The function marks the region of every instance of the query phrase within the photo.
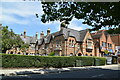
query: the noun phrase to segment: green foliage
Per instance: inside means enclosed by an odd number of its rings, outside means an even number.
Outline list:
[[[106,31],[110,34],[120,34],[120,26],[117,28],[112,28]]]
[[[74,57],[58,56],[33,56],[19,55],[15,55],[11,54],[13,55],[8,54],[0,54],[1,55],[2,55],[2,67],[6,68],[10,67],[9,68],[26,67],[26,68],[33,67],[53,67],[57,68],[64,67],[71,67],[75,66],[76,62],[76,60],[82,60],[83,66],[89,66],[94,65],[94,62],[95,58],[93,57],[80,57],[74,56]],[[100,65],[104,65],[105,64],[103,60],[102,59],[104,58],[98,58],[102,61],[100,61]]]
[[[48,56],[54,56],[55,54],[55,52],[51,52]]]
[[[25,51],[29,48],[29,44],[22,44],[20,48],[20,50],[23,52],[27,52]]]
[[[80,57],[82,56],[75,56],[75,58],[74,56],[75,60],[81,60],[82,62],[82,66],[89,66],[94,65],[94,57],[86,56]]]
[[[104,54],[108,54],[109,53],[108,50],[103,51],[106,53]]]
[[[44,23],[48,21],[48,22],[51,21],[57,21],[55,20],[64,21],[62,20],[70,21],[74,18],[79,19],[77,20],[82,19],[84,19],[83,24],[86,24],[90,26],[93,26],[93,29],[91,30],[98,30],[102,27],[110,26],[108,27],[110,27],[114,25],[115,26],[119,26],[120,20],[120,9],[119,11],[120,7],[120,2],[115,3],[115,2],[87,2],[81,3],[83,2],[41,2],[42,4],[42,6],[44,13],[42,16],[41,22],[42,21]]]
[[[105,65],[106,63],[106,58],[100,57],[95,57],[94,60],[94,65],[96,66]]]
[[[8,26],[4,27],[3,25],[2,28],[2,52],[5,53],[7,49],[8,51],[9,49],[18,47],[18,48],[22,47],[20,46],[24,44],[24,43],[20,37],[20,36],[15,34],[11,28],[10,32],[8,29]]]

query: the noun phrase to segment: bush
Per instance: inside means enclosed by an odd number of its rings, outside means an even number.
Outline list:
[[[84,67],[85,66],[90,66],[94,65],[94,61],[95,63],[94,59],[98,57],[79,57],[75,56],[71,57],[63,56],[33,56],[21,55],[17,55],[11,54],[13,55],[8,54],[0,54],[1,55],[2,55],[2,67],[6,68],[10,68],[25,67],[27,68],[32,67],[38,67],[36,68],[41,67],[53,67],[57,68],[66,67],[71,67],[75,66],[76,62],[76,60],[81,60]],[[105,58],[97,58],[100,59],[100,65],[104,65]]]
[[[81,66],[92,66],[94,63],[94,57],[86,56],[74,56],[75,60],[76,62],[76,60],[80,60],[81,62]]]
[[[54,56],[55,54],[56,53],[52,52],[47,56]]]
[[[96,66],[105,65],[106,63],[106,58],[100,57],[95,57],[94,60],[94,65]]]

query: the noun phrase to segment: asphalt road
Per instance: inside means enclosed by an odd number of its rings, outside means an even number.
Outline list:
[[[103,79],[108,78],[115,78],[120,80],[120,71],[118,67],[116,66],[106,69],[97,68],[82,70],[77,71],[65,72],[60,73],[46,74],[43,75],[39,74],[33,74],[29,75],[17,76],[7,76],[3,77],[3,80],[7,79],[5,80],[11,79],[12,80],[17,79],[15,80],[21,79],[19,80],[28,79],[26,80],[30,79],[34,79],[32,80],[37,79],[43,79],[47,78],[52,79],[65,78],[63,79],[67,78],[65,79],[70,78],[105,78]]]

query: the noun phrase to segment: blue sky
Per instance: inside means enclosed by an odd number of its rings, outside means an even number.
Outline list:
[[[27,35],[30,36],[35,36],[36,31],[37,32],[39,33],[39,38],[40,36],[40,32],[43,31],[44,31],[44,32],[46,36],[46,32],[49,27],[51,29],[51,33],[58,31],[60,28],[60,22],[58,21],[46,23],[42,23],[40,19],[41,17],[40,18],[36,18],[35,13],[38,13],[40,17],[43,13],[42,8],[40,2],[38,1],[32,2],[34,1],[30,2],[31,1],[27,2],[29,1],[23,2],[15,2],[15,0],[11,0],[14,2],[9,2],[10,0],[8,1],[6,0],[6,3],[4,0],[2,3],[2,25],[5,26],[9,26],[9,29],[13,29],[13,30],[16,34],[20,34],[25,30],[27,31]],[[82,20],[73,19],[70,23],[71,24],[67,27],[77,30],[82,30],[87,28],[91,28],[90,26],[82,24]]]

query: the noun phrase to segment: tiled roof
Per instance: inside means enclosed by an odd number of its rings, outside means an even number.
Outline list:
[[[36,43],[36,38],[34,37],[26,36],[24,39],[24,36],[20,36],[20,37],[24,42],[28,44],[32,43]]]
[[[85,36],[88,31],[87,29],[85,30],[78,31],[73,29],[68,28],[64,28],[59,31],[51,34],[43,37],[43,38],[38,40],[38,45],[41,45],[43,42],[48,43],[50,42],[51,38],[58,37],[56,36],[63,35],[65,39],[69,39],[67,38],[71,36],[74,37],[75,37],[77,42],[79,42],[83,41]]]
[[[107,30],[101,30],[97,32],[92,34],[92,37],[93,39],[100,38],[100,36],[101,38],[103,31],[106,37],[108,34],[106,31]]]

